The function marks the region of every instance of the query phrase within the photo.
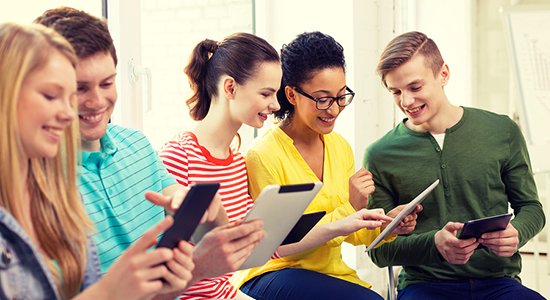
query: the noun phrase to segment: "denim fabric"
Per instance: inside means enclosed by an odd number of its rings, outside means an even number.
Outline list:
[[[399,292],[397,300],[410,300],[421,299],[425,300],[438,299],[446,299],[453,300],[460,299],[483,300],[542,300],[546,299],[538,293],[524,286],[516,280],[505,278],[494,278],[496,279],[464,280],[445,282],[428,282],[411,285]]]
[[[86,268],[83,280],[82,289],[83,290],[96,282],[100,279],[102,275],[98,252],[96,245],[91,236],[88,236],[88,243],[86,251],[87,258],[86,263]]]
[[[0,208],[0,299],[60,299],[60,297],[53,276],[49,271],[42,257],[28,236],[15,218],[1,206]],[[99,279],[101,275],[100,267],[96,249],[90,237],[87,249],[87,267],[83,284],[83,288],[87,287]]]
[[[309,270],[287,268],[281,270],[265,273],[246,282],[240,287],[241,291],[257,300],[310,300],[357,299],[376,300],[384,300],[379,294],[363,286],[344,280],[324,274]]]

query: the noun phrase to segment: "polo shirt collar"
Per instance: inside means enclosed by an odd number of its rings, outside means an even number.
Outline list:
[[[82,160],[84,163],[90,159],[97,159],[98,156],[101,156],[101,158],[105,158],[107,156],[112,156],[117,152],[118,148],[116,141],[112,137],[108,129],[104,136],[100,139],[101,149],[100,151],[93,152],[81,151],[82,155]]]

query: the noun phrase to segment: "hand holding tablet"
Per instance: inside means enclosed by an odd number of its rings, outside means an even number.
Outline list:
[[[367,248],[365,251],[366,252],[370,251],[388,235],[396,229],[406,216],[413,212],[417,205],[421,203],[427,196],[439,183],[439,179],[436,180],[407,205],[394,219],[376,238]]]
[[[477,241],[481,236],[484,233],[503,230],[507,227],[512,217],[512,213],[508,213],[490,217],[467,221],[464,226],[457,239],[468,239],[474,237]],[[485,248],[485,246],[481,244],[475,249]]]
[[[251,210],[247,215],[243,222],[259,219],[263,220],[263,229],[266,234],[259,245],[254,248],[253,252],[238,270],[258,267],[266,263],[289,234],[304,212],[322,187],[322,182],[313,182],[315,183],[287,185],[267,185],[258,196]]]
[[[189,241],[196,228],[219,188],[219,183],[197,183],[190,186],[190,189],[179,208],[174,215],[174,223],[163,235],[156,247],[164,247],[174,249],[181,240]]]

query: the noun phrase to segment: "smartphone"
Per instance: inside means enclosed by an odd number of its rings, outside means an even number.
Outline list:
[[[212,201],[220,185],[219,183],[197,183],[190,185],[190,189],[184,199],[174,216],[174,222],[170,228],[164,233],[156,247],[164,247],[172,249],[176,247],[179,242],[183,240],[188,241],[190,240],[202,217]]]

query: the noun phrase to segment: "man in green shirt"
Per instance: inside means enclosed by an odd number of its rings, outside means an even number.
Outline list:
[[[395,103],[407,117],[396,127],[366,149],[363,165],[372,172],[376,188],[370,199],[369,208],[383,207],[386,211],[408,202],[438,178],[441,182],[422,203],[424,210],[418,216],[416,229],[409,235],[399,236],[391,243],[385,244],[369,252],[373,262],[380,267],[395,265],[404,266],[398,281],[399,299],[544,299],[540,294],[523,286],[518,276],[521,270],[521,259],[518,249],[539,232],[544,227],[545,217],[537,193],[525,141],[518,126],[509,117],[478,109],[451,105],[443,90],[449,80],[450,72],[434,41],[421,32],[410,32],[398,36],[389,43],[382,54],[377,69],[383,84],[393,95]],[[457,234],[465,221],[507,213],[510,205],[515,217],[505,230],[483,234],[479,241],[474,238],[458,240]],[[487,247],[475,250],[480,244]]]

